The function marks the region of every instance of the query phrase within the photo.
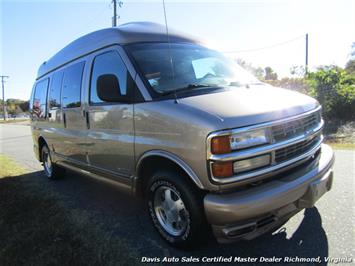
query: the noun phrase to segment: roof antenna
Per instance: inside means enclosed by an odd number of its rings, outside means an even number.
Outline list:
[[[165,0],[162,0],[163,2],[164,17],[165,21],[166,32],[168,41],[169,49],[169,56],[172,74],[172,77],[174,81],[175,79],[174,68],[172,56],[171,51],[171,45],[169,32],[168,27],[166,12],[165,4]],[[177,89],[174,89],[174,93],[175,103],[178,103],[177,99],[176,90]]]

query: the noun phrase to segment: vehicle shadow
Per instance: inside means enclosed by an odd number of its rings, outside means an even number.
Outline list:
[[[96,180],[70,172],[62,179],[57,181],[49,181],[40,171],[13,178],[13,180],[22,180],[32,191],[42,190],[51,195],[62,205],[69,210],[74,209],[80,209],[88,212],[94,223],[114,237],[124,239],[135,252],[141,256],[136,262],[141,262],[141,257],[158,257],[163,258],[164,256],[187,257],[193,256],[198,258],[207,257],[216,257],[220,256],[229,257],[288,257],[315,258],[319,256],[323,259],[328,256],[328,242],[326,234],[322,226],[322,219],[316,207],[305,210],[302,221],[291,237],[287,236],[285,229],[281,228],[275,233],[265,235],[250,241],[241,241],[231,244],[219,244],[212,238],[207,242],[193,250],[184,251],[173,248],[160,238],[153,227],[147,214],[144,202],[121,193],[116,188]]]
[[[322,226],[322,222],[321,217],[316,207],[305,210],[303,220],[291,237],[287,238],[286,228],[283,227],[272,234],[270,233],[250,241],[240,241],[232,244],[224,245],[211,242],[207,246],[195,251],[183,254],[184,256],[189,255],[201,257],[206,256],[210,257],[219,256],[230,257],[228,256],[239,257],[263,257],[272,258],[273,256],[281,258],[287,257],[312,258],[317,258],[319,255],[321,259],[328,256],[328,242],[326,234]]]

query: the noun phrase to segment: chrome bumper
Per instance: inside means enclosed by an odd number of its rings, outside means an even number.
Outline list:
[[[207,194],[204,199],[204,204],[206,216],[208,221],[212,226],[215,236],[219,242],[229,242],[238,239],[251,239],[273,229],[287,221],[293,215],[304,208],[312,207],[317,200],[325,193],[331,189],[333,177],[332,166],[334,162],[334,154],[332,150],[329,146],[322,144],[321,152],[317,159],[309,165],[290,174],[280,179],[271,181],[263,185],[245,190],[223,195],[211,194]]]

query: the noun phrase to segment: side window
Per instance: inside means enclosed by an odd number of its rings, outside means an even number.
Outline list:
[[[91,80],[90,93],[90,103],[95,104],[104,102],[97,96],[97,90],[96,86],[98,77],[104,74],[112,74],[116,76],[119,82],[120,90],[120,95],[130,97],[127,88],[127,80],[128,72],[124,63],[118,53],[114,51],[110,51],[102,54],[95,57],[93,65]]]
[[[45,118],[46,114],[47,92],[49,79],[45,79],[37,83],[35,87],[33,99],[32,114],[34,118]]]
[[[58,71],[60,72],[57,72],[53,75],[50,87],[49,98],[49,103],[50,109],[60,108],[61,106],[61,91],[63,76],[63,71]]]
[[[70,66],[64,70],[63,84],[62,95],[62,106],[68,108],[80,107],[81,103],[81,86],[83,70],[84,66],[84,62],[81,62]]]

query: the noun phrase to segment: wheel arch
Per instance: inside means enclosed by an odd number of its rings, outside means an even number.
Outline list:
[[[148,181],[151,175],[155,170],[159,168],[169,169],[173,169],[184,172],[190,181],[191,181],[200,189],[204,189],[203,185],[198,177],[189,165],[176,155],[169,152],[164,151],[160,150],[152,150],[143,154],[139,159],[136,165],[136,175],[133,190],[134,195],[143,195],[146,182]],[[160,166],[163,165],[163,167]]]

